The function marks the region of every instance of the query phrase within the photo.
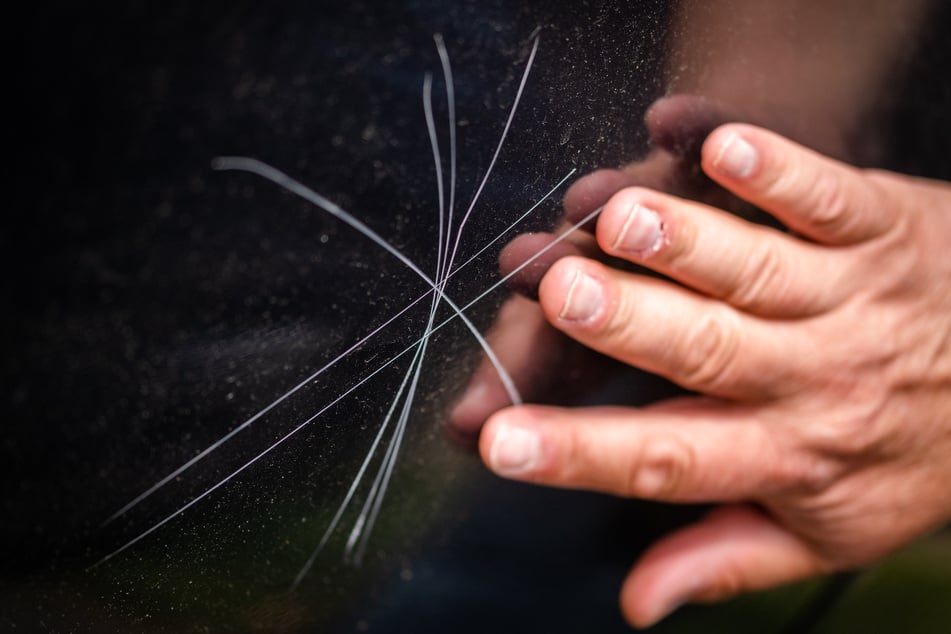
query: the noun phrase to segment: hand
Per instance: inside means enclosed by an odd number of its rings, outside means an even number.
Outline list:
[[[652,105],[643,118],[654,150],[643,160],[615,169],[601,169],[576,180],[565,196],[563,229],[575,224],[606,203],[613,194],[626,187],[636,185],[708,202],[748,217],[758,212],[706,177],[699,168],[701,142],[716,127],[736,115],[703,98],[691,95],[677,95],[660,99]],[[618,363],[577,343],[549,325],[537,303],[515,295],[501,307],[498,318],[485,336],[525,399],[537,403],[568,405],[583,401],[617,370]],[[460,444],[474,444],[487,417],[510,403],[508,394],[488,359],[484,357],[448,417],[447,432]],[[573,254],[610,260],[613,266],[624,266],[624,261],[606,257],[593,239],[594,222],[543,254],[509,280],[511,288],[536,300],[540,279],[556,260]],[[500,270],[505,276],[536,255],[554,238],[548,234],[525,234],[511,241],[500,254]],[[669,386],[659,391],[656,381],[631,395],[627,402],[636,405],[672,392]]]
[[[627,188],[613,196],[598,221],[597,242],[606,254],[661,272],[684,286],[619,270],[583,257],[563,257],[544,275],[539,291],[540,305],[549,323],[582,344],[704,394],[640,408],[565,409],[532,405],[501,410],[488,420],[479,441],[483,459],[499,475],[520,480],[670,502],[722,502],[704,520],[673,533],[651,547],[632,570],[621,592],[621,606],[630,623],[646,627],[686,601],[710,601],[868,562],[945,523],[951,515],[951,223],[951,186],[878,171],[858,170],[816,154],[774,134],[749,125],[729,124],[714,130],[702,147],[703,172],[728,190],[772,214],[794,233],[753,225],[717,209],[643,188]]]

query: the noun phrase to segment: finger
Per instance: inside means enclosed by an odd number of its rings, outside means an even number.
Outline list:
[[[878,237],[893,227],[899,219],[896,206],[891,205],[873,181],[864,177],[859,170],[818,154],[764,129],[742,124],[729,124],[720,127],[709,136],[702,149],[702,166],[709,176],[740,197],[768,211],[788,227],[819,242],[834,245],[849,245]]]
[[[625,187],[639,186],[701,200],[746,216],[750,213],[749,205],[743,204],[708,178],[699,168],[702,143],[712,130],[726,121],[735,119],[722,108],[701,97],[689,95],[675,95],[657,100],[648,110],[644,119],[654,150],[642,160],[630,163],[619,169],[600,169],[579,179],[569,188],[564,198],[565,217],[569,223],[578,222],[609,200],[611,196]],[[594,220],[585,225],[585,229],[593,233],[595,225]]]
[[[602,382],[605,375],[616,370],[614,362],[580,345],[552,327],[544,317],[537,303],[520,296],[513,296],[503,304],[493,325],[486,337],[502,364],[508,371],[523,397],[535,402],[568,404]],[[510,404],[509,397],[492,363],[483,355],[459,399],[451,409],[447,418],[447,431],[452,439],[466,446],[474,446],[483,425],[490,415]],[[567,373],[563,368],[572,368]]]
[[[565,195],[563,202],[566,221],[571,224],[579,222],[606,203],[615,192],[633,184],[632,179],[624,171],[617,169],[601,169],[581,177],[570,186]],[[581,227],[592,234],[595,230],[596,220],[591,220]]]
[[[644,121],[649,133],[652,143],[678,156],[688,157],[695,161],[699,160],[702,144],[706,137],[715,129],[726,122],[740,120],[737,115],[729,112],[723,107],[710,101],[703,97],[689,94],[679,94],[661,98],[652,104],[645,114]]]
[[[801,330],[792,326],[795,322],[768,321],[740,313],[719,301],[703,297],[669,283],[619,271],[588,259],[569,257],[557,261],[543,279],[539,291],[539,302],[550,323],[583,344],[628,364],[665,377],[686,388],[714,396],[759,400],[788,395],[800,390],[811,374],[812,357],[804,347],[811,345]]]
[[[558,487],[599,491],[626,497],[675,502],[737,501],[773,494],[798,486],[807,474],[798,468],[799,452],[783,449],[781,436],[754,419],[754,414],[735,407],[708,405],[700,410],[609,408],[566,409],[537,406],[522,406],[499,411],[488,420],[480,440],[480,452],[488,467],[502,477]]]
[[[603,206],[615,193],[626,187],[639,186],[685,196],[707,198],[714,189],[725,195],[715,197],[720,201],[726,198],[726,193],[698,169],[696,160],[687,160],[663,149],[651,153],[643,160],[630,163],[618,169],[599,169],[577,180],[567,191],[563,201],[566,221],[572,224],[580,221],[599,207]],[[596,222],[592,221],[584,226],[590,232],[594,232]]]
[[[836,305],[853,290],[848,271],[828,249],[796,239],[772,229],[748,223],[714,208],[640,188],[629,188],[618,193],[607,204],[598,222],[597,237],[601,248],[607,253],[650,268],[748,312],[768,317],[801,317],[816,314]]]
[[[533,396],[532,377],[540,356],[546,362],[554,361],[558,352],[557,340],[559,333],[551,328],[534,302],[519,296],[513,296],[503,304],[496,321],[486,338],[497,354],[501,363],[507,370],[521,393],[527,396]],[[484,354],[460,398],[449,413],[448,430],[452,437],[461,444],[473,445],[483,424],[491,414],[511,404],[508,394],[494,367]]]
[[[649,549],[635,566],[622,587],[620,600],[623,613],[628,621],[637,627],[649,627],[685,603],[721,600],[742,592],[765,589],[811,576],[824,570],[824,563],[802,540],[759,511],[743,506],[731,506],[715,510],[701,521],[664,538]]]
[[[539,281],[557,260],[570,255],[589,255],[597,252],[597,247],[587,234],[574,234],[568,239],[552,245],[557,239],[556,235],[545,233],[532,233],[517,236],[502,249],[499,256],[500,273],[508,279],[507,283],[515,291],[532,299],[537,299]],[[570,239],[587,235],[587,240]]]
[[[494,372],[493,366],[484,355],[477,368],[470,378],[460,398],[452,407],[447,418],[446,431],[451,439],[460,445],[470,448],[475,446],[481,429],[487,418],[493,413],[509,405],[508,393]],[[513,380],[518,386],[518,380],[513,374]]]

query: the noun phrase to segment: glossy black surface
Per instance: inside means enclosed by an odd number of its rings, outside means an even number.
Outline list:
[[[360,566],[346,560],[344,545],[370,487],[369,479],[299,587],[289,589],[343,500],[410,366],[411,353],[385,365],[426,333],[428,298],[176,478],[103,527],[112,514],[364,337],[429,288],[414,272],[335,218],[255,175],[211,170],[214,156],[243,154],[275,166],[353,213],[429,273],[436,267],[438,193],[422,98],[425,75],[432,74],[436,131],[448,158],[447,100],[434,34],[443,36],[453,69],[459,140],[457,214],[462,214],[490,163],[537,37],[538,47],[509,135],[460,240],[460,262],[480,250],[568,175],[642,159],[651,149],[641,116],[658,97],[681,92],[701,95],[738,118],[769,124],[816,148],[851,160],[936,177],[951,178],[947,10],[845,2],[807,9],[738,2],[715,9],[704,3],[538,3],[409,1],[349,4],[236,2],[38,6],[13,29],[15,71],[7,97],[18,113],[9,123],[15,166],[1,236],[4,265],[2,410],[0,624],[23,631],[445,631],[624,631],[615,596],[628,566],[650,540],[698,511],[508,484],[489,476],[471,452],[453,442],[443,423],[480,358],[480,348],[457,319],[446,324],[430,341],[396,468]],[[446,293],[462,306],[499,280],[496,259],[504,237],[449,281]],[[634,374],[614,385],[627,402],[648,402],[673,392],[662,381]],[[559,221],[562,186],[512,233],[551,229]],[[508,292],[503,285],[466,312],[486,332]],[[678,169],[693,170],[689,151]],[[849,72],[867,78],[851,87]]]

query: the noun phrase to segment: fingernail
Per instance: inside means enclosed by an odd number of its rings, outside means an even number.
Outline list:
[[[538,434],[530,430],[519,427],[504,425],[498,429],[490,451],[490,467],[497,473],[504,476],[521,474],[531,470],[538,462],[540,455],[540,440]]]
[[[713,161],[713,166],[721,172],[734,178],[747,178],[752,174],[758,160],[758,156],[754,147],[736,133],[732,133],[726,139]]]
[[[654,211],[639,204],[635,203],[629,210],[623,225],[613,245],[614,249],[632,253],[643,256],[657,252],[663,244],[663,225],[659,215]]]
[[[601,284],[578,268],[569,288],[563,307],[559,315],[560,319],[571,321],[584,321],[594,316],[601,306],[603,298],[603,293]]]

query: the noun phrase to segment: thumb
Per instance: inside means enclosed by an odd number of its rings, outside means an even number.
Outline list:
[[[627,620],[637,627],[649,627],[685,603],[720,600],[742,592],[764,589],[810,576],[822,570],[823,564],[809,546],[763,513],[748,506],[733,505],[716,509],[699,522],[682,529],[664,538],[649,549],[631,571],[621,591],[621,608]]]

